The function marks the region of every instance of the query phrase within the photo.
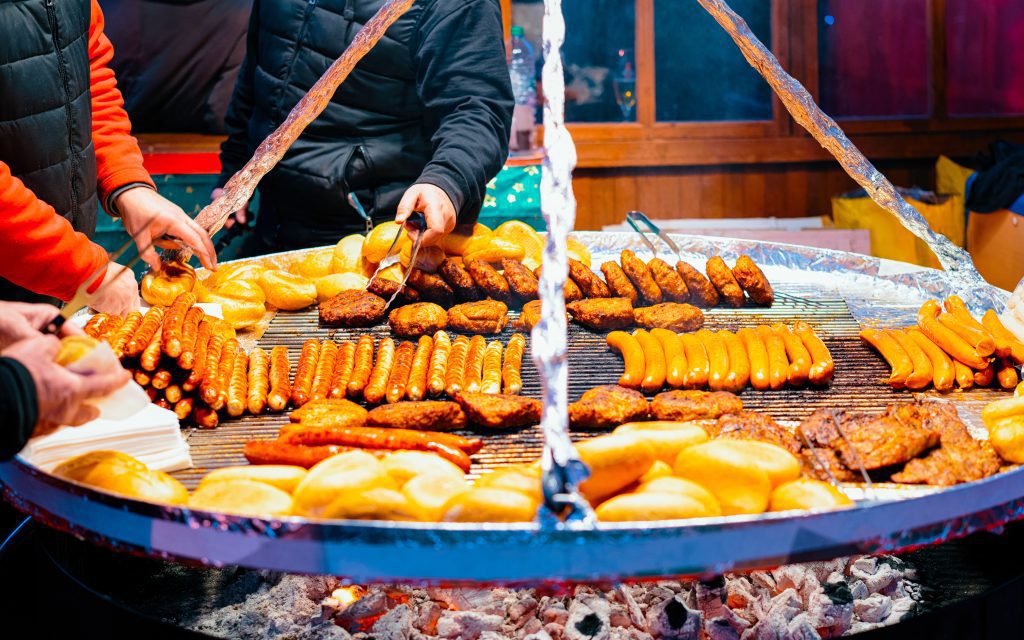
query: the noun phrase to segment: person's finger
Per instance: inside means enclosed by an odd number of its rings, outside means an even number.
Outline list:
[[[176,229],[179,238],[188,246],[192,249],[197,256],[204,267],[211,268],[215,267],[215,251],[209,239],[209,236],[196,224],[192,223],[190,224],[181,224],[179,229]]]
[[[236,212],[236,217],[239,223],[243,225],[247,224],[249,212],[247,206],[240,209]]]
[[[51,360],[55,359],[61,347],[61,341],[57,336],[46,334],[32,339],[33,344],[32,347],[33,351],[39,354],[43,359]]]
[[[397,208],[396,213],[395,222],[403,225],[415,209],[420,198],[419,190],[414,186],[407,190],[403,196]]]
[[[85,335],[84,330],[78,325],[72,322],[66,322],[61,325],[60,334],[62,337],[71,336],[80,336]]]
[[[136,238],[136,243],[140,251],[142,260],[155,272],[160,272],[160,261],[159,257],[151,243],[151,237],[144,238]]]
[[[439,204],[435,202],[429,202],[425,208],[424,215],[426,222],[426,229],[423,233],[422,246],[431,246],[437,244],[445,234],[445,216]]]

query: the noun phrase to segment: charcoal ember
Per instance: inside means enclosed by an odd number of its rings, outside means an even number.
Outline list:
[[[701,611],[706,620],[722,616],[722,611],[726,608],[727,594],[724,577],[717,578],[719,579],[698,581],[695,586],[695,596],[697,608]]]
[[[609,640],[611,627],[609,618],[610,606],[607,600],[602,597],[582,594],[574,598],[568,609],[568,620],[564,626],[563,637],[567,640]]]
[[[508,640],[509,636],[506,634],[496,631],[484,631],[479,635],[478,640]]]
[[[893,583],[902,579],[902,572],[895,568],[891,562],[880,562],[878,558],[870,557],[862,557],[855,560],[850,566],[850,575],[863,581],[871,594],[878,593],[891,587]]]
[[[853,599],[845,583],[834,583],[825,585],[822,591],[814,596],[806,605],[807,611],[822,638],[836,638],[845,634],[850,630],[853,619]]]
[[[562,640],[564,631],[564,626],[557,623],[549,623],[544,626],[544,630],[551,637],[555,640]]]
[[[523,640],[554,640],[552,636],[548,632],[543,629],[537,631],[523,637]]]
[[[518,623],[527,621],[536,612],[538,605],[538,601],[530,595],[519,598],[508,607],[507,612],[507,616],[510,621]],[[520,623],[517,628],[523,626]]]
[[[429,635],[435,634],[437,623],[441,615],[441,607],[435,602],[428,600],[428,601],[419,603],[414,623],[415,628],[420,630]]]
[[[633,627],[613,627],[610,636],[610,640],[653,640],[653,637],[649,633]]]
[[[449,589],[436,588],[426,590],[430,597],[455,609],[462,611],[473,611],[482,612],[494,615],[503,615],[504,611],[500,598],[495,598],[496,593],[502,594],[501,590],[481,589]]]
[[[447,638],[463,640],[478,640],[484,631],[496,631],[502,626],[503,620],[502,616],[474,611],[444,611],[437,623],[437,635],[442,638]]]
[[[626,605],[621,603],[615,603],[610,605],[609,616],[609,624],[613,627],[627,628],[632,626],[632,622]]]
[[[855,615],[861,622],[876,623],[881,622],[887,618],[891,612],[893,603],[892,599],[882,594],[876,593],[862,600],[855,601],[853,606]]]
[[[889,616],[884,621],[885,625],[894,624],[903,621],[905,618],[913,616],[916,612],[918,605],[917,601],[911,597],[894,599]]]
[[[383,591],[375,590],[354,602],[338,614],[336,621],[340,626],[351,631],[357,631],[361,629],[365,621],[374,620],[388,612],[389,604],[387,594]]]
[[[634,627],[640,628],[644,628],[645,624],[645,616],[634,594],[636,588],[625,585],[621,585],[617,590],[616,594],[622,601],[628,612],[630,621]],[[642,587],[637,588],[642,589]]]
[[[742,630],[737,629],[724,618],[715,618],[705,622],[705,633],[708,640],[740,640],[742,636]],[[750,625],[744,621],[745,625],[744,630]]]
[[[751,623],[756,623],[757,619],[754,609],[754,605],[758,598],[752,583],[747,577],[738,577],[727,582],[726,590],[727,592],[727,605],[741,617]]]
[[[853,599],[858,600],[865,599],[870,595],[870,591],[863,580],[852,580],[849,584],[849,589]]]
[[[811,562],[801,565],[804,569],[813,573],[818,582],[824,584],[829,577],[836,572],[842,573],[846,566],[846,561],[841,558],[836,560]]]
[[[414,615],[411,609],[405,604],[401,604],[390,610],[374,623],[372,627],[372,635],[377,640],[409,640],[413,631]]]
[[[541,620],[546,624],[552,623],[564,626],[568,620],[569,615],[568,611],[561,602],[555,602],[550,604],[542,609]]]
[[[679,594],[650,608],[647,613],[647,628],[654,637],[666,640],[699,640],[703,624],[701,612],[690,608],[685,603],[685,599]]]
[[[538,617],[532,617],[531,618],[525,619],[521,627],[519,628],[517,633],[518,637],[524,639],[529,636],[537,633],[543,630],[544,625]]]
[[[787,625],[785,638],[791,640],[820,640],[821,637],[807,613],[800,613],[791,620]]]
[[[777,592],[777,586],[773,577],[770,572],[756,571],[748,575],[753,586],[767,590],[773,593]]]

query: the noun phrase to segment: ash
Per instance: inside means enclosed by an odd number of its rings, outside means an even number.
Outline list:
[[[704,581],[666,581],[618,586],[612,590],[581,586],[560,592],[536,589],[452,589],[378,585],[364,588],[355,602],[346,606],[331,596],[339,581],[324,577],[285,576],[266,581],[235,604],[200,614],[188,627],[213,636],[240,638],[338,638],[358,640],[749,640],[795,638],[806,640],[838,637],[892,624],[914,615],[922,594],[912,568],[896,557],[861,557],[783,566],[773,570],[723,576]]]

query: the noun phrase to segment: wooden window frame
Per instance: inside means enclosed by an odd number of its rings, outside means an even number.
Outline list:
[[[636,0],[637,121],[633,123],[569,123],[569,127],[577,146],[579,168],[728,165],[829,160],[830,156],[800,127],[794,123],[774,94],[772,120],[712,122],[656,122],[654,0]],[[931,45],[931,77],[930,116],[919,118],[836,119],[869,158],[884,159],[922,158],[940,154],[967,155],[997,136],[1024,141],[1024,116],[948,117],[945,102],[946,58],[945,34],[945,0],[928,0]],[[820,99],[818,76],[818,21],[817,0],[773,0],[770,47],[785,69],[801,81],[816,100]],[[510,27],[512,0],[501,0],[506,33]]]

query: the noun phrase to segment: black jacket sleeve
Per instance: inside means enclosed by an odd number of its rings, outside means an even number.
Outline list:
[[[28,370],[19,362],[10,358],[0,358],[0,416],[3,416],[3,425],[0,429],[0,461],[11,459],[25,446],[34,430],[38,419],[38,401],[35,384]]]
[[[425,127],[432,132],[433,155],[416,182],[436,185],[447,193],[459,214],[459,223],[473,222],[479,214],[488,181],[498,173],[507,158],[514,98],[505,61],[500,6],[496,0],[463,0],[455,2],[437,2],[433,8],[424,12],[414,52],[418,91],[425,108]]]
[[[256,64],[255,57],[258,51],[259,11],[259,0],[255,0],[253,4],[247,35],[247,45],[246,54],[239,71],[224,122],[228,137],[222,144],[220,153],[221,171],[217,181],[217,187],[222,187],[251,157],[248,132],[253,103],[253,81]]]

